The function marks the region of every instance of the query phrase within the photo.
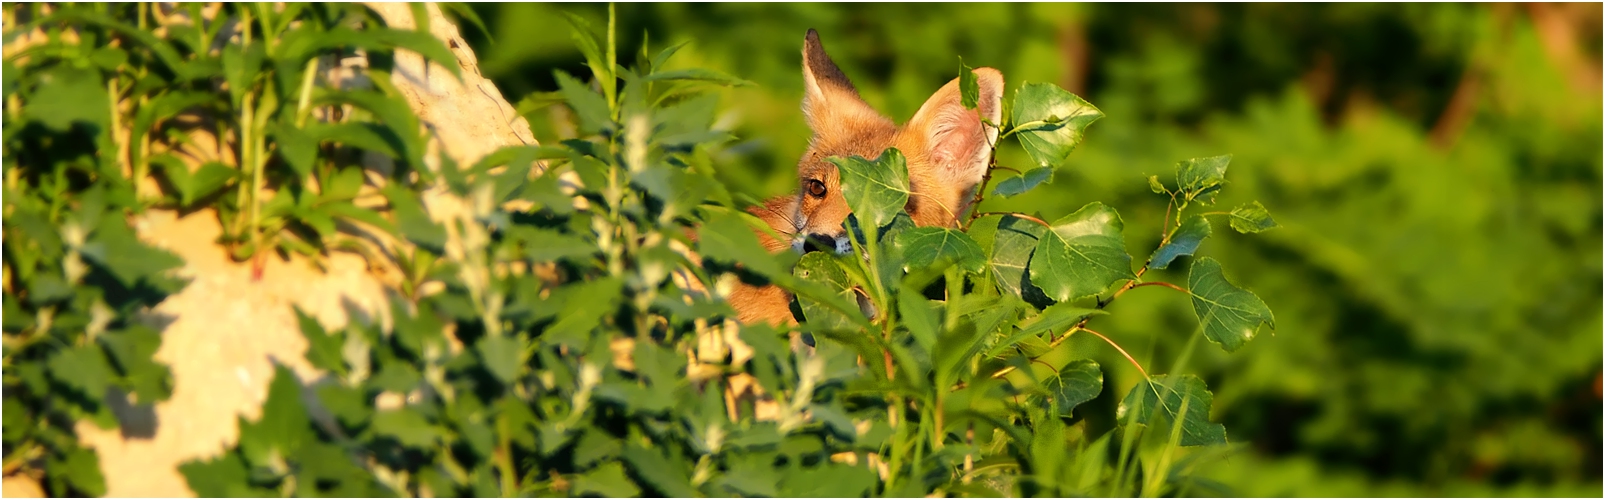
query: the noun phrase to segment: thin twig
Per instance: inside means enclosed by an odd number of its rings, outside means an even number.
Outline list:
[[[1051,224],[1039,218],[1015,212],[977,212],[977,217],[991,215],[1001,215],[1012,216],[1018,218],[1035,222],[1045,227],[1052,228]]]
[[[1082,327],[1077,327],[1081,330],[1092,334],[1102,339],[1118,351],[1134,366],[1142,373],[1145,379],[1150,377],[1144,368],[1126,351],[1120,346],[1109,338],[1098,332]]]

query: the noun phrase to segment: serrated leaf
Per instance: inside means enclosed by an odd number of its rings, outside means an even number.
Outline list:
[[[178,470],[185,478],[187,486],[199,497],[208,498],[221,498],[241,495],[236,493],[242,484],[247,484],[249,477],[246,466],[237,453],[225,453],[220,456],[207,460],[190,460],[179,465]]]
[[[1124,224],[1115,210],[1095,201],[1072,214],[1055,221],[1039,240],[1030,265],[1031,282],[1056,301],[1063,302],[1101,294],[1115,282],[1134,278],[1122,233]]]
[[[756,456],[750,455],[739,461],[732,460],[729,471],[720,479],[720,483],[726,488],[739,494],[750,496],[771,497],[778,496],[777,486],[780,479],[773,468]]]
[[[70,130],[75,123],[89,124],[89,132],[97,135],[108,130],[111,117],[110,97],[98,71],[67,66],[56,67],[38,76],[38,87],[22,110],[26,118],[38,121],[54,131],[63,132]]]
[[[1194,215],[1182,221],[1170,237],[1170,241],[1155,250],[1149,260],[1151,269],[1166,269],[1177,257],[1193,255],[1196,250],[1204,239],[1211,235],[1212,227],[1203,215]]]
[[[389,201],[393,215],[396,219],[397,230],[409,240],[438,254],[443,254],[447,236],[445,228],[431,220],[425,212],[416,194],[394,185],[384,187],[383,192]]]
[[[917,227],[898,232],[895,243],[903,248],[905,262],[910,270],[930,268],[935,264],[954,265],[967,272],[979,273],[986,262],[982,249],[966,234],[958,230],[938,227]]]
[[[1024,127],[1017,133],[1025,150],[1040,167],[1055,167],[1062,163],[1083,139],[1084,131],[1090,124],[1103,117],[1103,113],[1085,100],[1051,83],[1026,83],[1015,93],[1012,121],[1016,127]]]
[[[404,446],[415,448],[426,449],[432,447],[444,434],[433,425],[421,414],[409,407],[400,409],[381,411],[375,414],[373,418],[372,429],[377,434],[394,438]]]
[[[477,346],[477,351],[487,370],[501,382],[510,385],[518,379],[522,361],[523,348],[517,340],[505,335],[499,336],[482,338]]]
[[[673,498],[688,498],[697,496],[697,492],[692,487],[681,462],[672,462],[661,455],[657,450],[646,448],[631,443],[625,445],[622,456],[625,461],[636,474],[659,493]]]
[[[601,325],[602,318],[616,309],[622,296],[622,281],[618,278],[606,278],[569,285],[562,288],[567,298],[556,322],[546,329],[543,335],[546,342],[568,345],[572,348],[580,348],[585,346],[590,338],[590,332]]]
[[[1132,388],[1117,409],[1117,419],[1125,422],[1128,418],[1138,424],[1165,424],[1159,431],[1168,433],[1168,426],[1174,423],[1181,426],[1180,446],[1190,446],[1226,444],[1225,426],[1209,421],[1213,397],[1202,380],[1195,375],[1161,375],[1148,380],[1141,381]]]
[[[1267,305],[1253,293],[1232,284],[1224,275],[1221,265],[1214,259],[1206,257],[1195,261],[1192,265],[1188,280],[1188,288],[1191,293],[1195,315],[1203,326],[1205,336],[1229,352],[1236,350],[1253,338],[1262,323],[1275,328],[1274,317]]]
[[[98,401],[104,397],[113,372],[100,346],[90,345],[61,350],[52,355],[47,362],[51,377],[64,383],[91,400]]]
[[[99,336],[98,339],[105,347],[118,372],[120,372],[132,392],[140,402],[154,402],[166,400],[172,393],[172,377],[168,367],[156,361],[153,357],[161,345],[161,334],[153,329],[140,325],[133,325],[121,330],[115,331]]]
[[[1054,169],[1050,167],[1038,167],[1025,172],[1021,175],[1004,180],[998,183],[994,190],[994,194],[1006,198],[1018,195],[1033,189],[1041,184],[1051,182],[1053,178]]]
[[[753,230],[737,214],[721,211],[710,211],[703,227],[699,232],[698,248],[704,258],[710,258],[740,264],[761,275],[770,277],[787,274],[775,257],[764,250]]]
[[[1214,157],[1195,158],[1178,162],[1176,170],[1178,189],[1188,201],[1195,200],[1206,205],[1213,204],[1214,194],[1224,183],[1224,176],[1233,155],[1214,156]]]
[[[833,295],[833,299],[852,304],[856,299],[856,293],[852,289],[852,283],[846,272],[842,269],[837,257],[824,252],[812,252],[803,256],[794,269],[794,275],[799,278],[822,285],[824,290]],[[826,304],[811,296],[799,295],[798,301],[808,326],[831,330],[853,330],[857,323],[841,311]]]
[[[853,213],[877,229],[889,223],[906,206],[910,192],[909,178],[904,156],[895,148],[886,149],[875,161],[856,156],[847,158],[833,157],[827,159],[838,168],[842,194]]]
[[[1057,376],[1047,381],[1043,385],[1056,401],[1056,405],[1062,416],[1070,416],[1074,408],[1095,398],[1103,391],[1103,374],[1097,362],[1090,359],[1073,360],[1060,371]]]
[[[183,260],[170,252],[141,243],[127,225],[120,213],[110,212],[104,215],[102,221],[82,250],[84,256],[107,269],[125,286],[132,288],[139,281],[154,278],[160,273],[182,266]]]
[[[735,87],[754,86],[752,82],[731,76],[721,72],[702,68],[690,68],[685,69],[655,72],[642,79],[645,81],[691,81],[711,83],[726,86]]]
[[[97,452],[92,449],[74,446],[59,457],[51,457],[45,469],[51,478],[63,480],[74,489],[88,496],[97,497],[106,495],[105,479],[101,471]],[[56,491],[56,496],[66,496],[64,491]]]
[[[550,229],[521,225],[508,228],[507,235],[520,241],[523,246],[525,257],[536,262],[552,262],[556,261],[588,258],[600,252],[596,245],[579,236],[563,233]]]
[[[267,398],[263,404],[260,420],[254,425],[254,430],[263,433],[260,437],[263,441],[277,447],[286,454],[296,449],[304,442],[315,438],[310,429],[310,419],[301,398],[301,387],[297,377],[290,369],[282,365],[275,365],[275,374],[269,386]]]
[[[977,109],[979,96],[978,79],[974,73],[972,68],[963,64],[961,58],[961,71],[959,79],[960,83],[961,102],[965,109]]]
[[[1019,298],[1040,294],[1039,288],[1027,279],[1028,266],[1042,235],[1047,232],[1047,228],[1030,220],[1011,216],[1004,216],[999,221],[994,235],[989,264],[999,288],[1004,292]]]
[[[576,496],[591,494],[607,497],[620,498],[632,498],[641,496],[640,490],[626,474],[622,465],[618,462],[608,462],[574,478],[571,491]]]
[[[1273,220],[1267,210],[1257,201],[1253,201],[1233,209],[1230,215],[1230,223],[1231,227],[1241,233],[1257,233],[1279,227],[1277,223]]]
[[[560,91],[578,119],[580,129],[587,135],[594,134],[611,127],[612,122],[610,112],[605,98],[568,74],[559,70],[554,72]]]
[[[316,160],[319,139],[314,137],[308,131],[283,124],[273,126],[271,133],[279,155],[285,163],[296,173],[297,179],[304,179],[311,174]],[[341,129],[323,129],[324,133],[333,135]]]

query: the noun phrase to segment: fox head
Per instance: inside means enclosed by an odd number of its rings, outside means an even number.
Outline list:
[[[829,57],[814,30],[808,30],[802,52],[805,90],[801,106],[813,135],[798,165],[799,189],[796,194],[772,199],[753,211],[790,239],[793,250],[802,251],[808,243],[843,254],[851,249],[844,223],[851,211],[842,195],[838,170],[826,158],[858,156],[874,160],[887,148],[894,147],[904,154],[912,188],[906,209],[917,226],[952,226],[963,213],[984,176],[991,144],[997,140],[997,128],[982,123],[982,116],[994,124],[1001,123],[1002,74],[993,68],[975,68],[979,89],[978,108],[969,110],[962,104],[958,78],[936,91],[906,124],[900,127],[865,103],[848,79]],[[778,250],[786,242],[766,241],[771,250]]]

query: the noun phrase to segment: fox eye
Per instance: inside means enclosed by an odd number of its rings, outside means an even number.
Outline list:
[[[808,179],[805,184],[805,189],[810,196],[817,198],[822,198],[826,195],[827,191],[825,184],[817,179]]]

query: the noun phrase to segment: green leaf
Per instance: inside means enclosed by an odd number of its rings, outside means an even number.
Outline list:
[[[1038,167],[1025,172],[1019,176],[1006,179],[998,183],[994,189],[994,194],[1006,198],[1018,195],[1033,189],[1043,183],[1052,181],[1054,171],[1053,167]]]
[[[278,153],[282,160],[295,172],[297,179],[304,179],[312,173],[318,151],[318,138],[313,137],[309,131],[284,124],[275,124],[271,130],[273,139],[278,148]],[[342,131],[339,129],[321,129],[326,135]]]
[[[1233,209],[1231,213],[1230,223],[1231,227],[1241,233],[1257,233],[1279,227],[1277,223],[1273,220],[1267,210],[1257,201],[1253,201]]]
[[[852,288],[852,281],[841,267],[838,257],[825,252],[810,252],[802,257],[794,269],[795,276],[821,285],[833,295],[832,299],[838,301],[838,307],[842,304],[853,304],[856,300],[856,293]],[[858,323],[838,309],[834,308],[815,297],[799,294],[798,301],[808,326],[831,330],[853,330]]]
[[[1090,124],[1103,117],[1103,113],[1085,100],[1051,83],[1026,83],[1015,93],[1012,121],[1017,129],[1020,140],[1026,151],[1040,167],[1054,167],[1062,163],[1083,139],[1084,131]]]
[[[51,457],[45,469],[52,479],[63,480],[74,489],[88,496],[97,497],[106,495],[106,483],[100,467],[97,451],[91,449],[74,446],[61,457]],[[55,496],[66,496],[64,492],[58,491]]]
[[[842,193],[853,213],[876,228],[886,225],[904,208],[910,195],[910,185],[904,157],[896,148],[888,148],[875,161],[856,156],[848,158],[832,157],[827,160],[837,166],[840,176]]]
[[[303,403],[300,383],[295,373],[285,366],[275,364],[275,375],[269,385],[267,398],[263,404],[261,416],[253,429],[260,433],[258,437],[261,441],[277,448],[283,453],[287,454],[296,449],[304,442],[314,439],[310,426],[310,419]],[[242,430],[242,435],[247,431]]]
[[[249,479],[246,465],[237,453],[225,453],[220,456],[207,460],[193,460],[182,463],[178,468],[180,473],[184,476],[188,486],[198,497],[215,498],[242,496],[238,491],[243,484],[247,484]]]
[[[172,376],[168,367],[156,361],[153,357],[161,344],[161,334],[155,330],[142,325],[134,325],[102,335],[98,339],[106,349],[115,365],[138,400],[142,402],[153,402],[166,400],[172,393]]]
[[[877,474],[864,465],[854,466],[832,463],[825,463],[818,467],[798,469],[780,479],[780,496],[807,498],[859,498],[868,496],[877,482]]]
[[[523,347],[519,341],[505,334],[500,336],[482,338],[478,344],[477,349],[486,369],[502,383],[510,385],[518,379],[522,361]]]
[[[658,72],[654,72],[643,79],[643,81],[690,81],[711,83],[731,87],[737,87],[754,86],[752,82],[731,76],[721,72],[700,68],[690,68],[684,69]]]
[[[1189,159],[1179,162],[1176,167],[1177,182],[1180,191],[1188,201],[1196,200],[1205,205],[1213,204],[1214,193],[1223,186],[1225,173],[1233,155],[1223,155],[1211,157]]]
[[[1013,216],[1004,216],[999,221],[994,235],[989,264],[999,289],[1018,298],[1040,294],[1039,288],[1027,279],[1028,265],[1043,234],[1047,233],[1047,228],[1033,221]]]
[[[899,289],[898,305],[900,318],[915,340],[925,352],[931,352],[935,347],[937,338],[941,328],[941,321],[940,312],[934,303],[924,297],[918,289],[905,285]]]
[[[935,227],[918,227],[899,232],[895,243],[905,249],[904,259],[910,270],[930,268],[940,263],[942,267],[954,265],[967,272],[979,273],[986,263],[985,256],[979,245],[965,233],[954,229]]]
[[[1103,374],[1097,362],[1090,359],[1081,359],[1073,361],[1067,365],[1053,378],[1044,383],[1044,388],[1048,390],[1056,402],[1056,406],[1063,416],[1069,417],[1075,407],[1092,400],[1102,392],[1103,384]]]
[[[663,67],[664,63],[683,47],[689,43],[689,41],[685,41],[665,48],[652,58],[650,64],[650,68],[655,71]]]
[[[91,345],[59,350],[46,361],[51,376],[78,391],[85,397],[96,402],[104,398],[112,373],[107,359],[99,346]]]
[[[623,459],[637,475],[660,494],[676,498],[688,498],[698,496],[696,490],[692,488],[682,462],[665,459],[657,450],[639,446],[634,443],[625,444],[623,452]]]
[[[642,496],[640,490],[626,474],[622,465],[618,462],[608,462],[574,478],[571,491],[576,497],[591,494],[600,496],[617,498],[621,497],[630,498]]]
[[[606,129],[610,129],[612,125],[611,115],[605,98],[568,74],[559,70],[554,72],[560,91],[579,120],[580,129],[587,135],[594,134]]]
[[[623,281],[618,278],[605,278],[565,286],[560,290],[564,291],[566,298],[557,322],[546,329],[543,335],[548,342],[564,344],[574,348],[583,348],[590,339],[590,332],[601,325],[602,318],[615,311],[621,299]]]
[[[1030,267],[1031,281],[1055,301],[1064,302],[1101,294],[1115,282],[1134,278],[1122,234],[1123,223],[1115,210],[1095,201],[1074,213],[1060,219],[1039,240]]]
[[[1193,262],[1188,279],[1188,288],[1193,297],[1193,309],[1204,329],[1205,336],[1229,352],[1236,350],[1253,338],[1262,323],[1275,328],[1274,318],[1271,311],[1265,303],[1253,293],[1232,284],[1224,275],[1221,265],[1214,259],[1206,257]]]
[[[395,185],[389,185],[382,189],[390,203],[392,212],[397,222],[397,228],[401,234],[409,240],[438,254],[443,254],[447,236],[445,228],[431,220],[424,210],[416,195],[412,192]]]
[[[1147,180],[1150,188],[1153,193],[1160,194],[1168,194],[1169,190],[1163,186],[1157,175],[1148,175]]]
[[[90,125],[90,132],[96,135],[108,131],[111,118],[111,104],[107,89],[97,71],[66,66],[58,66],[38,76],[38,87],[22,110],[26,119],[37,120],[50,129],[60,132],[67,132],[76,122]]]
[[[1166,269],[1177,257],[1193,255],[1196,250],[1204,239],[1211,235],[1212,227],[1203,215],[1194,215],[1182,221],[1170,236],[1169,242],[1156,249],[1149,260],[1151,269]]]
[[[322,186],[321,200],[330,201],[342,201],[354,199],[364,184],[363,168],[359,166],[349,166],[342,169],[325,179]]]
[[[972,68],[962,63],[961,58],[961,72],[959,77],[961,97],[961,102],[965,109],[976,109],[978,105],[979,92],[978,83],[978,78],[974,73]]]
[[[1035,335],[1047,332],[1051,332],[1057,335],[1065,333],[1065,331],[1085,318],[1096,315],[1105,315],[1109,313],[1105,310],[1078,307],[1070,303],[1066,302],[1052,305],[1042,310],[1040,314],[1019,323],[1017,327],[1022,334]]]
[[[743,460],[732,460],[729,467],[729,471],[719,480],[725,488],[746,496],[773,497],[779,496],[777,488],[780,479],[773,468],[755,455],[746,455]]]
[[[374,415],[372,426],[375,433],[379,435],[392,437],[404,446],[421,449],[431,448],[443,435],[442,431],[433,425],[421,414],[410,408],[380,411]]]
[[[332,142],[351,147],[383,154],[393,159],[406,160],[407,147],[393,129],[384,124],[365,122],[349,122],[347,123],[318,123],[310,124],[304,129],[305,135],[311,139],[313,145],[324,142]],[[310,170],[311,161],[301,163],[294,157],[286,158],[294,169],[300,174],[299,168],[304,164]],[[303,149],[299,152],[291,151],[286,153],[294,155],[307,155]],[[293,137],[292,133],[283,137]]]
[[[593,79],[602,85],[604,89],[610,89],[616,84],[615,68],[609,66],[607,57],[603,52],[606,48],[601,46],[596,33],[585,19],[574,13],[565,11],[563,13],[571,24],[573,37],[592,72]],[[610,97],[613,91],[607,90],[606,92]]]
[[[1168,433],[1169,425],[1175,423],[1181,426],[1180,446],[1191,446],[1225,444],[1227,439],[1224,426],[1209,420],[1213,396],[1201,379],[1193,375],[1163,375],[1137,383],[1117,408],[1117,419],[1124,421],[1131,418],[1136,424],[1163,425],[1160,431]]]
[[[589,242],[580,236],[559,232],[554,230],[523,225],[519,225],[508,228],[508,235],[522,244],[525,257],[536,262],[549,262],[589,258],[600,252],[595,243]]]
[[[699,232],[698,248],[704,258],[709,258],[740,264],[761,275],[768,277],[788,274],[774,256],[765,250],[751,228],[735,213],[720,211],[709,211],[704,226]]]

